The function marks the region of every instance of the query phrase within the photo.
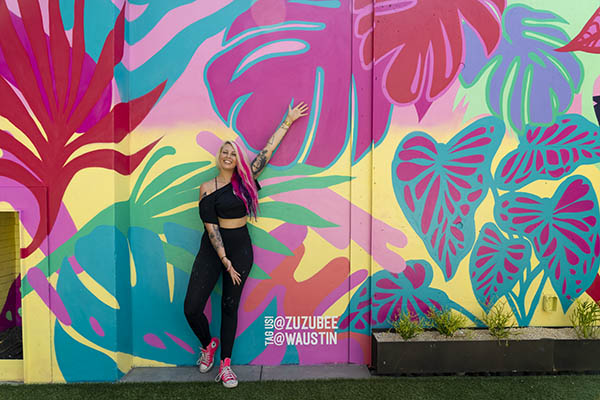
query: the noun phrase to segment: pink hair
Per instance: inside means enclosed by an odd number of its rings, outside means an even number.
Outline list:
[[[235,149],[237,156],[237,166],[232,176],[231,182],[234,194],[243,201],[248,214],[256,219],[258,208],[258,196],[257,189],[253,175],[246,154],[240,146],[235,141],[225,141],[219,150],[219,154],[220,154],[224,146],[229,144]]]

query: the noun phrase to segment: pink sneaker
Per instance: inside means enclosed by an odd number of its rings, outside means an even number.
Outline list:
[[[209,371],[212,367],[214,363],[214,357],[220,341],[216,338],[212,338],[210,343],[206,349],[201,348],[201,353],[200,357],[197,362],[197,365],[199,365],[199,369],[201,373],[205,373]]]
[[[237,377],[233,371],[230,366],[230,362],[231,362],[230,358],[226,358],[220,362],[220,366],[219,373],[215,379],[216,382],[222,381],[223,386],[227,388],[233,388],[237,387],[238,383]]]

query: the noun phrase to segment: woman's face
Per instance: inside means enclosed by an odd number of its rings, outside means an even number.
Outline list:
[[[222,148],[218,156],[218,165],[220,169],[225,170],[232,170],[236,168],[237,164],[237,154],[233,146],[229,144],[225,144]]]

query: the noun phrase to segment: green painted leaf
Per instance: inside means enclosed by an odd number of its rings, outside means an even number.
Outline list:
[[[303,164],[296,164],[292,167],[283,169],[279,168],[273,168],[272,166],[268,166],[260,176],[260,177],[264,179],[268,178],[277,177],[299,175],[314,175],[322,172],[326,170],[326,168],[321,168],[309,165]]]
[[[285,245],[277,239],[264,230],[248,222],[247,226],[250,234],[252,238],[252,243],[258,247],[273,252],[289,256],[294,253]]]
[[[166,188],[173,182],[183,176],[193,171],[202,168],[210,163],[206,161],[201,162],[195,162],[177,165],[165,171],[149,183],[142,192],[137,202],[143,204],[160,192]]]
[[[304,207],[299,205],[278,201],[269,201],[260,204],[260,217],[272,218],[298,225],[302,225],[320,228],[331,227],[336,227],[339,226],[322,218],[318,215]]]
[[[217,171],[214,167],[207,170],[197,174],[189,178],[183,182],[167,189],[163,192],[155,197],[170,197],[188,190],[195,190],[197,193],[201,183],[213,178],[217,173]]]
[[[325,188],[349,181],[354,178],[348,176],[332,175],[333,176],[317,177],[306,177],[293,179],[288,181],[274,184],[263,187],[259,194],[259,198],[270,196],[276,194],[295,190],[308,189]]]
[[[172,245],[166,242],[162,242],[165,256],[167,262],[171,264],[175,267],[189,274],[191,271],[194,262],[195,256],[186,251],[180,247]]]
[[[251,270],[249,274],[249,277],[257,280],[264,280],[271,279],[271,277],[261,268],[257,265],[253,263]]]

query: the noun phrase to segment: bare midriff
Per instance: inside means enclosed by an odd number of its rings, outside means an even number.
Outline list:
[[[219,226],[220,227],[226,229],[233,229],[241,227],[247,224],[247,216],[243,216],[245,217],[238,218],[234,218],[228,219],[218,218]]]

